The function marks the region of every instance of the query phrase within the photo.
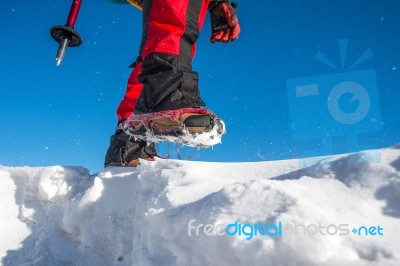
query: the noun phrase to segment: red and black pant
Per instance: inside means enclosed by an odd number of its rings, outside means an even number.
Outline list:
[[[198,84],[198,74],[192,70],[192,61],[195,51],[195,43],[198,37],[206,15],[209,0],[142,0],[143,14],[142,40],[139,53],[139,57],[128,81],[126,93],[117,110],[118,121],[127,119],[133,113],[144,113],[191,107],[199,107],[204,105],[199,93]]]

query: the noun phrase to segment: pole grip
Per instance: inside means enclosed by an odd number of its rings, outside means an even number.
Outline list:
[[[78,16],[79,11],[81,6],[82,0],[73,0],[71,8],[69,14],[66,26],[74,27],[75,24]]]

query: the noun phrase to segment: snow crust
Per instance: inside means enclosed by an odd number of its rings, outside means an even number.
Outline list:
[[[308,161],[291,160],[254,163],[218,163],[163,160],[144,162],[137,168],[108,168],[94,175],[81,167],[68,167],[58,166],[38,168],[28,167],[0,167],[0,261],[2,265],[400,265],[400,149],[392,148],[326,158],[313,158]],[[250,240],[250,225],[269,225],[276,230],[280,224],[282,230],[269,231],[270,235],[253,235]],[[246,230],[231,236],[224,230],[229,225],[240,225],[250,224]],[[354,234],[353,229],[360,230]]]

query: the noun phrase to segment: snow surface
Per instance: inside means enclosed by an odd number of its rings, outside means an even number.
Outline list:
[[[162,160],[144,162],[137,168],[107,168],[93,176],[84,168],[59,166],[39,168],[25,167],[0,167],[0,260],[3,265],[400,265],[400,149],[392,148],[327,158],[314,158],[307,162],[295,160],[252,163],[215,163]],[[249,240],[247,235],[221,235],[211,232],[211,228],[223,228],[235,222],[240,223],[283,225],[282,235],[258,235]],[[362,226],[373,229],[366,235],[365,230],[359,235],[349,231]],[[295,234],[289,230],[289,225],[295,225],[299,231]],[[189,231],[189,223],[195,228]],[[319,232],[313,230],[319,224]]]

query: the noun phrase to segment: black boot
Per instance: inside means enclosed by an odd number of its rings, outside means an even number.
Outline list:
[[[117,129],[115,134],[111,136],[110,145],[107,151],[104,163],[105,167],[112,166],[131,166],[136,167],[139,163],[139,159],[153,160],[154,157],[157,156],[156,148],[154,143],[148,143],[144,140],[135,140],[124,132],[122,129]]]

